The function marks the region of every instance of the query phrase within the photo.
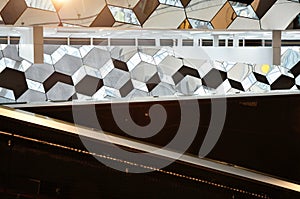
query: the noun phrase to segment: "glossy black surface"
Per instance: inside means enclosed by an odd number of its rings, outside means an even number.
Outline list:
[[[0,198],[71,198],[177,198],[191,197],[216,198],[258,198],[252,194],[257,194],[262,197],[273,198],[295,198],[300,197],[298,193],[284,189],[236,177],[223,173],[214,171],[180,162],[176,162],[162,170],[169,171],[183,175],[188,176],[225,186],[231,189],[214,186],[210,184],[190,180],[159,172],[155,172],[140,174],[133,174],[117,171],[105,166],[89,155],[80,153],[66,149],[37,142],[33,140],[26,140],[26,138],[31,138],[42,141],[78,149],[85,150],[78,136],[71,135],[66,132],[59,131],[15,120],[11,118],[1,117],[1,131],[12,133],[15,135],[6,135],[0,132]],[[92,140],[88,141],[101,147],[101,151],[94,151],[99,154],[105,153],[111,148],[105,143]],[[132,170],[131,166],[118,162],[114,162],[114,164],[119,164],[125,169]],[[150,156],[153,160],[162,158]],[[239,189],[248,192],[246,193],[238,192]]]
[[[300,144],[299,146],[300,138],[300,95],[279,95],[277,96],[265,96],[234,98],[227,98],[227,109],[225,125],[220,138],[217,144],[208,156],[208,158],[222,161],[262,172],[276,176],[295,182],[300,183]],[[150,138],[140,140],[160,146],[166,145],[173,138],[177,131],[180,120],[180,108],[177,101],[162,101],[158,103],[164,106],[168,114],[166,124],[160,133]],[[94,107],[94,105],[79,105],[75,107],[84,117],[90,118],[89,109],[95,108],[101,128],[105,130],[121,136],[132,138],[121,130],[114,121],[111,111],[111,104],[99,104]],[[207,131],[211,116],[211,99],[198,100],[201,115],[199,125],[198,133],[194,141],[187,152],[193,154],[198,155],[199,150]],[[26,110],[56,118],[73,123],[72,106],[62,106],[54,107],[46,107],[24,108]],[[150,121],[146,114],[154,102],[130,103],[130,112],[133,119],[138,125],[147,125]],[[93,124],[82,122],[81,125],[98,128]],[[119,109],[126,108],[121,104],[117,104]]]

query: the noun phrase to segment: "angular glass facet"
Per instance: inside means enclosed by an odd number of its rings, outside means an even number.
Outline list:
[[[3,98],[9,99],[11,100],[15,100],[15,98],[13,90],[8,89],[0,87],[0,97]]]
[[[153,57],[144,53],[139,52],[139,55],[142,61],[147,63],[155,65],[155,63]]]
[[[230,1],[230,3],[234,10],[238,16],[245,17],[253,19],[258,19],[257,15],[256,14],[251,5],[248,5],[244,3],[242,3]]]
[[[244,89],[244,91],[250,90],[249,89],[256,81],[255,77],[253,73],[250,73],[241,83]]]
[[[157,70],[156,66],[148,63],[142,62],[132,71],[131,72],[131,76],[132,78],[142,82],[147,82],[157,71]]]
[[[56,11],[54,6],[51,0],[25,0],[26,3],[28,7],[29,7],[45,10],[51,11],[55,12]]]
[[[271,89],[270,85],[264,83],[258,82],[256,82],[250,89],[251,92],[260,93],[264,93],[270,91]]]
[[[140,56],[139,53],[136,53],[127,63],[127,64],[129,71],[131,71],[142,61]]]
[[[267,76],[266,76],[270,84],[274,82],[276,79],[280,77],[282,73],[281,72],[279,68],[277,67],[276,67],[268,73]]]
[[[281,58],[281,66],[285,67],[289,69],[290,69],[300,61],[300,53],[292,49],[287,49],[284,53]]]
[[[186,13],[188,18],[198,19],[200,20],[211,21],[221,8],[223,7],[224,3],[226,3],[226,0],[191,0],[187,7],[186,8]]]
[[[26,79],[27,84],[29,89],[37,91],[43,93],[45,93],[45,91],[42,83],[30,80],[31,79]]]
[[[175,88],[171,85],[167,83],[163,82],[159,83],[151,92],[151,95],[154,96],[173,96],[176,92]]]
[[[157,65],[161,63],[169,54],[166,50],[163,49],[159,51],[153,56],[154,58],[154,60]]]
[[[191,28],[198,29],[214,29],[211,23],[207,21],[198,20],[189,18],[188,20],[190,24],[193,27]]]
[[[202,85],[202,83],[201,79],[195,77],[189,76],[185,76],[176,86],[176,90],[185,95],[193,95]]]
[[[237,63],[239,64],[235,64],[234,67],[231,68],[231,70],[229,70],[227,74],[228,74],[228,78],[229,78],[236,81],[242,82],[251,71],[251,69],[247,64],[243,64]]]
[[[136,80],[133,79],[132,81],[133,85],[134,88],[142,91],[148,92],[148,87],[147,89],[146,83]]]
[[[17,102],[28,102],[26,103],[35,102],[42,102],[46,101],[46,94],[41,92],[29,89],[17,99]]]
[[[160,0],[158,1],[162,4],[171,5],[169,6],[183,7],[183,6],[180,0]]]
[[[74,96],[75,90],[74,86],[69,85],[61,82],[57,82],[47,93],[47,99],[51,101],[65,101],[69,100],[70,96],[71,98],[73,94]]]
[[[140,25],[140,24],[133,10],[125,8],[118,7],[112,6],[108,6],[115,20],[119,22],[132,24],[136,25]]]

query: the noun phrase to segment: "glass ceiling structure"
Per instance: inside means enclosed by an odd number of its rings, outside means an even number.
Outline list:
[[[270,0],[266,1],[258,0],[238,0],[234,1],[218,0],[128,0],[124,1],[114,0],[0,0],[0,15],[3,23],[7,25],[24,26],[32,26],[36,25],[51,26],[105,27],[133,28],[135,29],[144,28],[173,29],[240,29],[269,30],[278,29],[282,30],[289,29],[298,28],[299,22],[298,16],[300,12],[300,5],[298,1],[284,0]]]

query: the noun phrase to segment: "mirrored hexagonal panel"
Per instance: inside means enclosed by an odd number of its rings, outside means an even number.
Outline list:
[[[28,89],[27,91],[20,96],[17,100],[17,102],[25,102],[29,103],[34,102],[43,102],[47,100],[46,95],[47,94],[34,90]]]
[[[130,80],[130,75],[129,73],[119,69],[115,68],[104,78],[104,85],[110,87],[118,89],[120,88]]]
[[[197,70],[193,68],[183,65],[172,77],[175,84],[175,85],[187,76],[191,76],[193,77],[200,78],[200,76]]]
[[[55,72],[51,74],[43,83],[45,91],[46,92],[48,92],[55,84],[59,82],[71,85],[72,86],[74,85],[71,76],[66,75],[58,72]]]
[[[28,7],[29,7],[45,10],[51,11],[55,11],[55,8],[51,0],[38,0],[40,1],[34,0],[25,0],[26,3]]]
[[[188,75],[187,74],[176,86],[176,90],[181,93],[185,95],[192,95],[202,86],[202,82],[201,79]]]
[[[151,92],[151,96],[173,96],[176,92],[175,87],[171,85],[164,82],[162,82],[158,84]]]
[[[147,82],[156,72],[157,74],[157,67],[154,65],[149,64],[149,63],[142,62],[136,66],[134,70],[131,71],[131,77],[134,79],[138,80],[142,82]]]
[[[160,80],[161,78],[162,82],[164,82],[168,83],[172,85],[175,85],[175,83],[172,76],[183,66],[183,64],[182,60],[176,58],[171,56],[167,56],[158,66],[158,72],[160,76]]]
[[[67,101],[75,94],[75,90],[74,86],[62,82],[58,82],[46,93],[47,97],[47,100],[54,101]]]
[[[140,25],[140,24],[133,10],[121,7],[109,6],[108,6],[115,20],[115,21],[119,22],[132,24],[136,25]]]
[[[94,47],[83,57],[83,64],[85,65],[99,69],[105,65],[111,58],[110,53],[104,50]]]
[[[158,1],[162,4],[171,5],[169,6],[183,7],[183,6],[180,0],[160,0]]]
[[[227,73],[223,71],[218,70],[214,68],[213,68],[204,76],[202,80],[203,80],[203,85],[208,87],[211,88],[215,89],[221,85],[227,78]]]
[[[229,1],[236,14],[239,16],[253,19],[258,19],[257,15],[256,14],[251,5],[247,4],[248,3],[243,3],[231,1]]]
[[[227,0],[211,0],[209,1],[205,0],[191,0],[187,7],[186,8],[187,17],[189,18],[201,20],[206,21],[211,21],[213,18],[223,6],[226,1]]]
[[[262,29],[267,29],[265,30],[272,29],[278,29],[282,30],[286,29],[293,20],[299,13],[300,8],[300,4],[298,3],[293,2],[284,0],[279,0],[274,3],[274,4],[268,11],[261,19],[261,25]],[[283,14],[279,14],[277,13],[285,13]]]
[[[237,16],[237,15],[232,7],[229,2],[228,2],[224,4],[224,5],[215,16],[211,21],[212,24],[215,29],[227,29],[227,28],[234,20]]]
[[[291,69],[300,61],[300,53],[292,49],[287,49],[283,54],[281,57],[281,66],[286,68]]]
[[[143,27],[145,28],[149,28],[164,27],[170,29],[177,29],[184,20],[186,18],[185,13],[183,8],[182,8],[171,6],[160,4],[148,19],[143,23]]]
[[[52,65],[46,64],[34,64],[28,68],[25,72],[25,75],[27,79],[30,79],[34,81],[43,82],[51,75],[54,73],[54,67]]]
[[[141,25],[143,25],[145,22],[155,10],[159,5],[159,1],[157,0],[150,1],[146,0],[140,0],[136,5],[133,10],[137,17]]]
[[[28,88],[24,73],[10,68],[5,68],[0,74],[0,87],[8,89],[13,91],[16,99],[22,95]]]
[[[259,18],[262,18],[274,4],[275,4],[276,0],[270,0],[266,1],[254,0],[251,4],[251,5]]]
[[[93,96],[103,85],[103,80],[92,76],[87,75],[77,83],[75,87],[76,92],[82,94],[89,96]]]
[[[14,92],[13,90],[1,87],[0,88],[0,95],[1,99],[4,99],[2,98],[9,100],[7,101],[12,101],[16,100],[14,93]],[[2,101],[4,100],[0,100]]]
[[[97,18],[97,15],[101,15],[101,13],[106,7],[108,10],[105,0],[73,0],[69,1],[62,1],[57,3],[56,8],[60,17],[64,23],[71,24],[77,24],[85,26],[89,26],[93,24]],[[103,17],[101,21],[105,21],[103,19]],[[104,24],[100,24],[98,25],[102,25]]]
[[[286,90],[290,89],[295,85],[295,81],[294,77],[290,72],[289,74],[288,69],[276,67],[276,68],[269,73],[267,77],[268,80],[271,86],[271,89],[274,90]]]
[[[161,83],[161,81],[160,77],[158,73],[156,73],[154,74],[153,75],[146,83],[146,86],[149,92],[151,92],[155,87]]]
[[[83,64],[81,59],[70,55],[66,54],[60,60],[54,64],[55,71],[68,75],[73,75]]]

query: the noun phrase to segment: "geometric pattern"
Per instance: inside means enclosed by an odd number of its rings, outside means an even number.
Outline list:
[[[130,47],[118,47],[110,48],[90,46],[62,46],[45,45],[45,64],[33,64],[19,57],[18,56],[18,45],[1,45],[0,74],[0,103],[28,102],[59,101],[80,100],[102,100],[116,98],[127,98],[149,96],[156,96],[175,95],[179,96],[188,95],[200,96],[204,95],[227,94],[242,92],[258,93],[282,90],[295,90],[300,89],[300,59],[293,59],[289,64],[287,55],[282,56],[287,67],[283,66],[252,64],[206,60],[198,60],[175,56],[175,52],[170,47],[154,48]],[[64,67],[59,67],[62,62]]]
[[[234,0],[230,1],[226,0],[129,0],[125,1],[117,0],[74,0],[70,1],[50,0],[0,0],[0,14],[4,24],[21,26],[22,25],[29,26],[38,25],[92,27],[110,27],[133,28],[192,29],[265,29],[278,29],[282,30],[289,28],[300,12],[300,5],[298,1],[282,0],[268,0],[264,1],[258,0]]]

